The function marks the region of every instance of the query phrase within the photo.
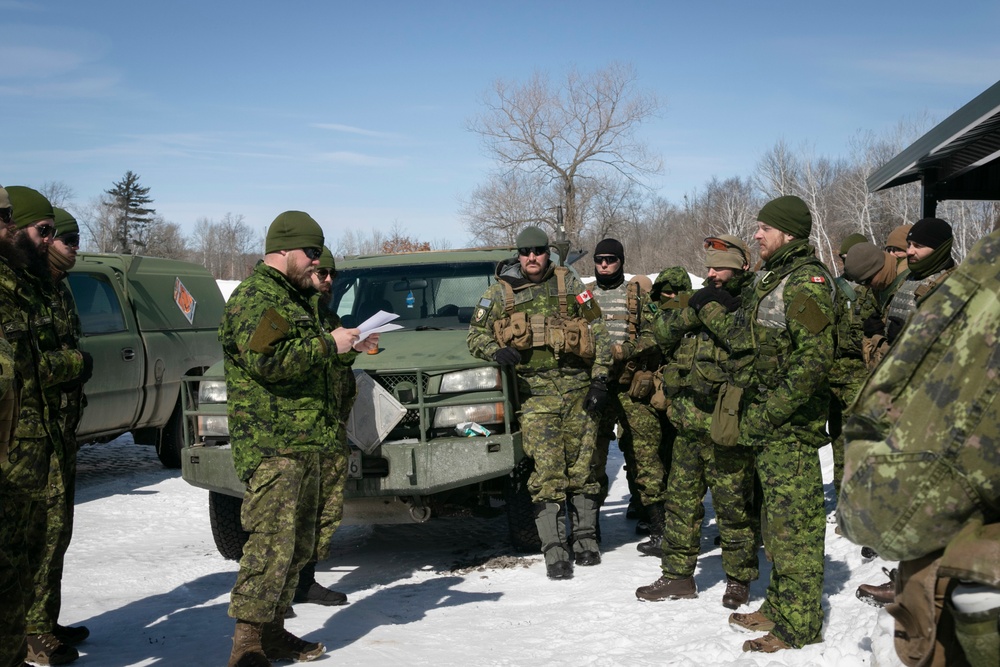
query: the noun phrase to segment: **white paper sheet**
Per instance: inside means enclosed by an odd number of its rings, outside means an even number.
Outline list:
[[[366,339],[370,334],[379,333],[401,329],[403,325],[391,324],[392,320],[397,319],[400,315],[380,310],[363,322],[358,327],[360,334],[356,342],[360,342]]]

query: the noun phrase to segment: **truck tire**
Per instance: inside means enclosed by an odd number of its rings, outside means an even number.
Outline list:
[[[242,529],[240,514],[243,499],[219,492],[209,491],[209,515],[213,537],[218,551],[225,559],[238,561],[242,556],[244,546],[249,537],[248,533]]]
[[[157,455],[164,467],[171,469],[181,469],[181,451],[184,445],[183,440],[183,416],[181,400],[179,396],[177,403],[169,419],[159,434],[156,449]]]
[[[508,477],[505,489],[505,500],[510,540],[514,549],[521,552],[538,553],[541,549],[541,545],[534,519],[534,508],[527,486],[527,481],[534,467],[532,459],[524,458],[515,467]]]

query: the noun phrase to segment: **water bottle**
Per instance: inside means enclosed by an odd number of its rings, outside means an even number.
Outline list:
[[[405,301],[406,308],[411,309],[414,307],[415,301],[414,296],[412,290],[407,293]]]

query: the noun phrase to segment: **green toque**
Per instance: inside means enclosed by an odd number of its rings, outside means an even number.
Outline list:
[[[299,211],[286,211],[277,216],[268,229],[265,245],[265,255],[282,250],[291,250],[303,248],[322,248],[324,244],[324,237],[322,228],[313,218],[306,213]]]
[[[812,221],[811,214],[805,202],[799,197],[792,195],[786,195],[773,200],[764,205],[759,214],[757,219],[761,222],[784,232],[796,238],[807,239],[811,233]]]
[[[54,216],[53,207],[47,198],[36,190],[23,186],[10,186],[6,188],[13,210],[13,219],[17,229],[23,229],[41,220],[52,220]]]

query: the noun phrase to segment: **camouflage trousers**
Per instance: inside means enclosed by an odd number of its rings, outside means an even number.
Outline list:
[[[43,523],[29,528],[32,532],[31,543],[42,545],[42,553],[33,571],[34,598],[26,616],[27,634],[42,634],[51,632],[58,620],[61,604],[61,586],[65,556],[71,540],[73,524],[76,471],[76,446],[68,449],[65,457],[52,453],[49,469],[48,498],[46,502],[46,517]]]
[[[746,582],[757,579],[759,574],[757,548],[750,517],[753,489],[754,456],[751,448],[739,446],[727,447],[715,445],[709,434],[715,399],[699,395],[682,394],[672,399],[668,414],[678,430],[664,505],[665,517],[661,565],[664,576],[671,579],[693,576],[700,551],[700,540],[706,490],[710,487],[721,539],[723,569],[727,576]]]
[[[528,489],[534,502],[561,502],[570,496],[578,494],[596,495],[600,488],[594,476],[592,466],[597,423],[595,419],[584,410],[583,404],[588,390],[589,380],[576,377],[565,378],[549,374],[527,378],[529,393],[522,392],[520,420],[524,453],[534,461],[534,469],[528,480]]]
[[[756,466],[763,492],[763,538],[765,548],[772,560],[772,570],[766,597],[759,610],[776,624],[772,634],[793,646],[799,647],[822,640],[823,611],[821,606],[824,572],[825,513],[823,503],[824,497],[819,457],[815,446],[801,443],[783,428],[768,442],[759,446],[756,452]]]
[[[349,452],[345,443],[334,451],[322,453],[320,460],[319,501],[316,531],[316,543],[312,561],[318,562],[327,558],[330,550],[330,543],[343,518],[344,492]]]
[[[241,524],[250,535],[244,549],[228,612],[231,617],[254,623],[267,622],[280,618],[292,601],[299,571],[312,557],[316,548],[316,534],[320,487],[321,452],[302,452],[280,456],[265,457],[251,475],[241,510]]]
[[[841,482],[843,478],[845,450],[846,442],[843,434],[844,414],[847,408],[854,400],[867,377],[867,371],[863,369],[863,373],[842,384],[830,383],[831,397],[828,424],[828,431],[831,442],[834,466],[833,471],[833,480],[835,491],[835,497],[839,497]]]
[[[669,449],[664,447],[664,433],[670,430],[669,424],[665,424],[659,413],[645,401],[631,399],[626,390],[610,394],[608,403],[598,423],[593,466],[600,488],[600,498],[606,498],[609,482],[606,468],[611,440],[615,439],[615,424],[619,426],[618,445],[624,456],[630,492],[637,493],[644,506],[662,502],[666,488],[667,475],[670,463]]]
[[[31,600],[31,578],[28,558],[27,527],[34,521],[44,521],[43,504],[22,494],[12,493],[6,480],[0,475],[0,602],[0,666],[23,665],[26,654],[26,631],[25,616]]]

